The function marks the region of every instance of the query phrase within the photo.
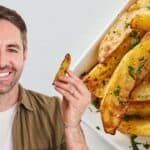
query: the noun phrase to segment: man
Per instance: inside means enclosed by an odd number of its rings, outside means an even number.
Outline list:
[[[87,149],[86,142],[80,126],[81,117],[85,109],[91,100],[91,96],[89,92],[80,79],[74,75],[74,73],[70,71],[67,71],[67,75],[64,76],[58,79],[60,80],[54,82],[54,86],[57,91],[62,94],[63,98],[62,107],[62,111],[60,111],[59,99],[56,97],[49,97],[39,93],[29,90],[24,89],[18,82],[19,79],[22,72],[27,55],[27,31],[26,26],[21,16],[14,11],[10,9],[0,5],[0,134],[0,150],[46,150],[50,149],[54,150],[65,149],[74,150],[74,149],[78,150],[82,149],[83,150]]]

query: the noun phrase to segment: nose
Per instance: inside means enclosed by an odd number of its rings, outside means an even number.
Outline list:
[[[7,64],[7,58],[5,50],[2,50],[1,48],[0,53],[0,68],[5,68]]]

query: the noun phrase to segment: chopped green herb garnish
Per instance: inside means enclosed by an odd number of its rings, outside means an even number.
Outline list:
[[[149,149],[150,148],[150,144],[146,143],[147,144],[143,144],[143,145],[145,149]]]
[[[88,109],[91,111],[89,112],[93,112],[91,108],[89,106]]]
[[[98,99],[94,100],[92,103],[95,107],[97,109],[99,109],[100,105],[100,100]]]
[[[114,90],[114,94],[115,96],[119,96],[120,94],[120,87],[118,87]]]
[[[133,40],[132,38],[130,49],[134,48],[140,41],[140,39],[138,38],[134,38]]]
[[[138,147],[139,144],[142,144],[145,149],[149,149],[150,148],[150,144],[146,143],[144,143],[146,144],[137,142],[134,140],[138,137],[134,135],[130,137],[131,144],[132,148],[132,150],[140,150]]]
[[[150,96],[150,95],[138,95],[138,98],[145,99],[149,98]]]
[[[146,6],[148,7],[146,8],[150,10],[150,6]]]
[[[131,66],[128,66],[128,72],[130,76],[134,79],[135,79],[135,73],[136,75],[135,68]]]
[[[137,142],[135,140],[137,136],[131,136],[130,141],[131,141],[132,149],[133,150],[139,150],[138,145],[137,147]]]
[[[123,120],[127,121],[135,119],[143,119],[143,117],[138,114],[134,114],[132,115],[125,115],[123,118]]]
[[[137,35],[137,31],[136,30],[132,30],[130,34],[131,37],[136,37]]]
[[[127,122],[127,121],[131,120],[130,119],[129,115],[125,115],[123,118],[123,120]]]
[[[128,28],[130,24],[126,22],[125,24],[125,28]]]
[[[95,127],[97,128],[95,129],[100,130],[100,127],[98,126]]]

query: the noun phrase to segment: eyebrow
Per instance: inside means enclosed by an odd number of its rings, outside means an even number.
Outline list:
[[[21,47],[17,44],[8,44],[7,47],[13,47],[14,48],[21,49]]]

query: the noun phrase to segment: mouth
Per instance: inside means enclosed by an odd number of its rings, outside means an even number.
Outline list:
[[[9,76],[11,72],[1,72],[0,74],[0,78],[8,77]]]
[[[0,72],[0,81],[7,81],[11,80],[13,76],[13,72],[9,71],[4,71],[6,72]]]

